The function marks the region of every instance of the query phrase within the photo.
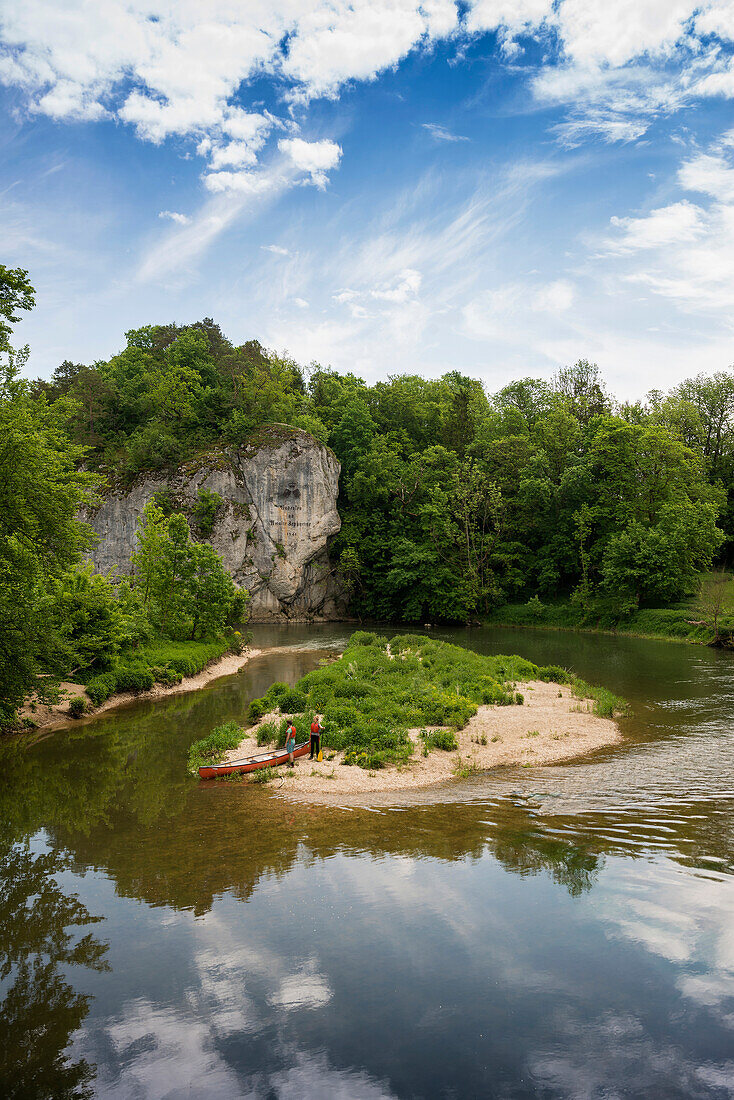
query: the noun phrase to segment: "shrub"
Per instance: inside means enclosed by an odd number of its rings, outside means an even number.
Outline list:
[[[99,675],[90,680],[86,688],[87,694],[95,706],[99,706],[116,691],[117,680],[114,672],[108,672]]]
[[[192,658],[188,657],[179,656],[173,657],[167,662],[168,667],[180,673],[184,677],[190,677],[196,675],[200,670]]]
[[[197,495],[197,501],[191,510],[201,538],[209,538],[212,532],[218,511],[223,502],[222,497],[215,492],[210,491],[205,488],[199,488]]]
[[[545,612],[545,606],[541,601],[537,595],[534,595],[525,605],[531,617],[536,620],[542,619]]]
[[[87,708],[87,700],[82,696],[78,695],[72,697],[69,701],[69,713],[71,717],[77,719],[82,717]]]
[[[244,731],[236,722],[231,721],[214,728],[207,737],[195,742],[190,746],[188,754],[188,771],[193,775],[197,775],[199,767],[205,764],[213,764],[221,762],[227,751],[238,746],[244,735]]]
[[[429,732],[421,730],[420,736],[421,736],[427,749],[437,749],[445,751],[455,751],[459,747],[453,730],[447,729],[441,729]]]
[[[627,713],[628,707],[625,701],[611,692],[604,688],[592,686],[577,677],[571,677],[571,685],[574,695],[580,699],[591,699],[593,703],[593,712],[601,717],[610,718]]]
[[[167,666],[153,666],[150,670],[156,682],[170,686],[175,685],[181,682],[183,678],[183,674]]]
[[[116,689],[121,692],[128,691],[136,693],[142,691],[148,690],[153,687],[155,681],[151,669],[142,665],[132,665],[130,666],[122,666],[116,670]]]
[[[284,713],[302,713],[307,705],[306,695],[302,692],[294,689],[290,689],[281,695],[278,701],[279,710]]]
[[[551,665],[537,668],[537,679],[546,682],[557,682],[562,684],[570,682],[571,677],[570,673],[565,669],[559,666]]]
[[[286,682],[274,682],[265,694],[264,699],[274,707],[277,706],[282,697],[293,690]]]
[[[260,725],[257,731],[257,742],[258,746],[263,746],[272,744],[278,738],[278,727],[275,722],[268,722]]]
[[[356,631],[351,637],[349,642],[350,646],[379,646],[381,641],[377,635],[371,632],[361,631]]]
[[[257,784],[261,784],[269,782],[275,775],[275,768],[272,766],[268,766],[257,770],[251,773],[250,782]]]
[[[269,708],[265,698],[253,699],[248,706],[247,718],[252,725],[260,720]]]

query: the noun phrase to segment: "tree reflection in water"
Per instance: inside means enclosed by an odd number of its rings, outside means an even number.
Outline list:
[[[0,1052],[0,1094],[7,1099],[64,1100],[91,1096],[90,1086],[95,1070],[84,1060],[70,1062],[64,1055],[72,1034],[80,1027],[89,1010],[89,998],[76,992],[62,972],[62,966],[77,965],[98,971],[109,969],[103,958],[108,947],[95,939],[91,932],[78,936],[76,931],[103,919],[92,916],[75,895],[66,896],[55,877],[71,867],[71,858],[56,852],[35,853],[27,843],[4,843],[0,851],[0,1012],[3,1025],[3,1040]]]

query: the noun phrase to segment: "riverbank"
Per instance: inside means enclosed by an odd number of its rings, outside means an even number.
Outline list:
[[[707,646],[718,645],[731,646],[734,635],[734,615],[725,609],[718,620],[718,635],[712,624],[710,612],[694,599],[688,604],[665,608],[639,609],[623,620],[614,621],[610,614],[594,616],[585,613],[579,605],[567,600],[556,600],[546,603],[531,600],[526,603],[507,604],[484,618],[484,625],[490,626],[579,632],[616,636],[626,636]]]
[[[296,761],[294,768],[282,767],[269,771],[270,782],[278,781],[278,793],[284,797],[327,804],[348,797],[421,789],[503,766],[537,767],[564,762],[619,743],[622,738],[617,722],[594,713],[595,699],[579,699],[568,684],[535,680],[519,684],[525,700],[522,705],[481,705],[462,730],[453,732],[457,748],[448,751],[432,747],[424,757],[423,748],[426,741],[421,732],[430,734],[447,727],[412,728],[408,731],[414,752],[407,762],[372,770],[344,763],[345,752],[328,749],[328,733],[325,738],[324,759],[320,764],[306,757]],[[271,712],[249,729],[240,744],[225,755],[225,763],[263,752],[257,741],[258,728],[280,716]],[[252,782],[257,772],[240,778],[243,783]]]
[[[84,683],[64,682],[60,684],[60,702],[54,704],[28,703],[19,712],[20,720],[28,719],[33,722],[34,729],[48,731],[70,726],[76,726],[93,719],[106,712],[141,700],[152,699],[195,691],[204,687],[214,680],[237,673],[252,659],[271,652],[273,648],[246,648],[241,654],[227,653],[211,661],[202,669],[193,675],[184,677],[178,684],[155,683],[151,689],[135,692],[115,692],[97,707],[87,695]],[[81,718],[75,719],[69,713],[69,700],[80,696],[85,700],[86,710]]]

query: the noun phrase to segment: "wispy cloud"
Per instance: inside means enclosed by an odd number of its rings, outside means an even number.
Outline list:
[[[159,211],[158,217],[162,219],[168,219],[179,225],[188,225],[191,219],[186,215],[182,213],[168,210]]]
[[[191,279],[193,266],[202,254],[225,232],[236,222],[253,217],[276,199],[293,183],[293,173],[284,172],[278,165],[259,172],[251,187],[237,191],[230,188],[206,201],[198,212],[188,218],[187,222],[178,224],[161,240],[156,241],[147,251],[139,264],[137,278],[142,282],[155,281],[178,286]]]
[[[421,124],[422,128],[427,131],[434,140],[441,142],[451,143],[458,142],[465,142],[470,140],[468,137],[454,133],[441,124],[430,122]]]

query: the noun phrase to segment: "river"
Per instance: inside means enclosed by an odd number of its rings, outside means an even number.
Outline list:
[[[53,734],[0,744],[0,1024],[0,1094],[4,1097],[231,1097],[366,1100],[425,1097],[661,1098],[734,1097],[734,662],[731,655],[696,647],[628,638],[498,629],[431,632],[486,653],[519,653],[539,663],[559,663],[629,699],[634,713],[622,723],[624,743],[571,765],[500,770],[365,809],[298,805],[280,799],[276,785],[200,784],[183,774],[187,746],[217,723],[235,717],[276,678],[292,682],[345,642],[346,626],[255,628],[255,644],[282,647],[200,692],[136,704]]]

